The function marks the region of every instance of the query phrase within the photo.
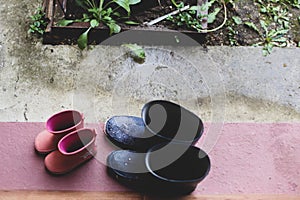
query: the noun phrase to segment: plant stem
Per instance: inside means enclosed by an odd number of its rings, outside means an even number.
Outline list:
[[[201,10],[201,6],[202,6],[208,3],[208,0],[197,0],[197,6],[198,6],[197,10],[196,17],[199,18],[199,16],[207,16],[208,14],[208,10],[203,11]],[[206,29],[207,27],[207,17],[203,17],[202,20],[202,24],[201,22],[202,28]]]
[[[115,2],[113,1],[108,2],[106,5],[104,5],[103,9],[106,9],[108,6],[109,5]]]
[[[102,14],[101,13],[103,9],[103,6],[104,0],[100,0],[99,4],[98,15],[98,21],[99,23],[102,19]]]
[[[118,8],[119,10],[120,6],[117,6],[117,7],[113,9],[112,13],[114,13]]]
[[[226,24],[227,18],[227,11],[226,2],[225,4],[224,0],[221,0],[223,4],[224,8],[224,18],[223,23],[219,26],[213,29],[207,30],[205,30],[199,29],[194,26],[191,27],[195,28],[198,32],[204,33],[207,33],[216,31],[220,29]]]
[[[103,7],[104,0],[100,0],[99,4],[99,8],[100,12],[102,11]]]
[[[91,7],[89,8],[93,8],[94,6],[94,2],[93,4],[90,0],[86,0],[86,4],[89,6]]]
[[[174,1],[176,0],[171,0],[172,4],[178,8],[180,6]]]

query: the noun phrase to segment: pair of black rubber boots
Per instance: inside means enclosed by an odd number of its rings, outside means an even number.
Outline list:
[[[111,142],[124,150],[118,150],[111,153],[107,158],[107,165],[108,173],[116,180],[135,190],[153,195],[166,196],[173,196],[189,194],[194,191],[198,183],[206,177],[210,169],[210,160],[207,154],[202,150],[194,146],[202,135],[204,128],[202,120],[195,114],[180,105],[164,100],[155,100],[145,104],[142,109],[141,117],[127,116],[115,116],[110,118],[105,124],[105,133]]]

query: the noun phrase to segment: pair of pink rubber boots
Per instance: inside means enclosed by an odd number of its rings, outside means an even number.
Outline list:
[[[48,119],[46,123],[46,130],[39,133],[35,139],[35,150],[40,154],[47,155],[44,160],[45,166],[48,171],[53,174],[63,174],[67,173],[71,171],[78,166],[89,160],[95,156],[96,152],[96,147],[95,143],[96,133],[94,129],[84,128],[84,119],[83,114],[77,111],[73,110],[67,110],[55,114]]]

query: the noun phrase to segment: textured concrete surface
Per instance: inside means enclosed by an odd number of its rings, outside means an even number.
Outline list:
[[[218,131],[222,131],[222,122],[252,122],[258,124],[265,122],[281,122],[300,123],[300,49],[275,49],[269,57],[263,57],[260,48],[244,47],[209,47],[205,49],[198,47],[173,48],[169,47],[146,47],[146,62],[141,65],[132,61],[123,48],[104,46],[94,46],[91,50],[82,52],[75,46],[59,46],[43,45],[36,39],[27,34],[29,16],[33,13],[37,6],[41,4],[41,0],[8,1],[0,0],[0,122],[43,122],[54,113],[64,109],[75,108],[85,113],[87,122],[94,122],[103,121],[114,114],[125,114],[140,115],[140,109],[146,101],[160,98],[176,101],[195,112],[206,122],[218,123]],[[274,133],[273,129],[260,133],[269,136],[272,140],[257,141],[258,137],[250,141],[245,137],[231,141],[234,149],[243,149],[243,144],[248,143],[256,150],[261,144],[273,148],[263,148],[250,157],[256,162],[256,155],[268,155],[279,151],[280,155],[267,161],[276,163],[277,170],[262,168],[261,175],[266,178],[262,172],[268,172],[277,177],[283,177],[287,174],[294,173],[293,169],[299,168],[299,162],[291,162],[298,157],[299,147],[295,141],[299,141],[299,135],[292,134],[284,127],[277,127],[282,130],[280,136]],[[223,185],[232,188],[231,192],[236,192],[240,180],[238,177],[233,185],[229,180],[222,180]],[[237,158],[222,169],[224,173],[231,167],[239,168],[241,159]],[[289,193],[297,186],[283,187],[276,185],[277,189],[284,193]],[[280,160],[286,156],[291,160],[280,164]],[[226,132],[222,132],[221,137],[227,137]],[[261,166],[266,167],[262,159],[260,159]],[[292,184],[300,185],[295,179]],[[255,181],[249,177],[249,183]],[[248,167],[253,165],[246,163]]]
[[[42,1],[30,1],[26,0],[21,2],[17,1],[1,1],[0,13],[0,82],[1,90],[0,97],[1,121],[43,121],[54,112],[67,108],[81,108],[91,114],[87,117],[87,121],[103,120],[113,114],[125,112],[139,115],[139,110],[145,101],[155,98],[161,98],[175,100],[199,113],[207,121],[223,120],[228,121],[299,121],[300,103],[300,80],[299,57],[300,49],[276,49],[269,57],[263,57],[260,48],[231,47],[210,47],[206,50],[200,47],[192,48],[150,48],[146,49],[147,59],[145,64],[139,65],[126,56],[124,49],[116,47],[96,46],[92,50],[81,52],[76,46],[50,46],[42,45],[39,41],[27,34],[29,17]],[[87,99],[84,103],[79,101]]]

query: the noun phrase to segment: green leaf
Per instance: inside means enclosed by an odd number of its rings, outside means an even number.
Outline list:
[[[130,13],[130,0],[112,0],[124,9],[129,13]]]
[[[180,40],[177,35],[174,36],[176,43],[180,43]]]
[[[290,25],[289,27],[289,22],[287,21],[283,21],[283,26],[285,29],[289,29]]]
[[[271,38],[276,36],[277,34],[276,30],[272,29],[268,32],[267,37]]]
[[[263,56],[266,56],[270,53],[266,50],[268,49],[263,48],[263,52],[262,50],[263,54]]]
[[[271,53],[273,48],[273,44],[272,43],[268,43],[267,45],[266,43],[266,48],[269,53]]]
[[[260,12],[265,13],[267,13],[267,11],[266,7],[262,7],[260,10]]]
[[[108,16],[104,16],[103,19],[103,20],[108,21],[108,22],[112,20],[112,18]]]
[[[278,42],[283,43],[287,41],[287,38],[281,37],[282,38],[277,38],[273,39],[274,42]]]
[[[34,24],[36,27],[40,27],[41,24],[40,21],[35,21]]]
[[[129,0],[129,4],[132,5],[133,5],[137,4],[141,2],[141,0]]]
[[[251,28],[257,32],[258,34],[259,32],[259,30],[256,25],[252,22],[245,22],[245,25],[249,27],[250,28]]]
[[[38,30],[38,33],[42,35],[44,32],[43,30]]]
[[[73,23],[75,21],[73,20],[61,20],[58,22],[58,26],[68,26],[68,25]]]
[[[99,27],[99,22],[95,19],[94,19],[90,21],[90,26],[93,28],[97,27],[98,25]]]
[[[99,7],[98,7],[101,12],[103,9],[104,0],[100,0],[99,5]]]
[[[114,12],[111,14],[117,17],[121,17],[121,14],[118,12]]]
[[[83,19],[89,19],[89,15],[85,13],[83,15]]]
[[[96,14],[98,14],[98,10],[99,12],[98,8],[92,8],[88,9],[88,12]]]
[[[281,30],[277,31],[276,30],[275,35],[286,35],[284,34],[288,33],[289,30],[285,29]]]
[[[128,48],[130,50],[130,54],[133,59],[137,62],[139,63],[143,63],[144,62],[146,57],[144,49],[140,46],[136,44],[124,44],[121,46]]]
[[[172,4],[176,7],[179,8],[179,6],[176,2],[175,0],[171,0]]]
[[[214,10],[215,11],[209,14],[208,15],[207,23],[213,23],[215,20],[217,15],[221,9],[219,8],[217,8]]]
[[[134,21],[125,21],[125,24],[132,25],[139,25],[139,23]]]
[[[242,24],[242,21],[240,17],[236,16],[232,16],[232,18],[235,24],[239,25]]]
[[[268,32],[267,25],[265,21],[261,20],[260,19],[260,23],[265,32]]]
[[[107,7],[106,14],[106,15],[110,16],[113,11],[113,10],[110,6],[108,9]]]
[[[82,34],[80,36],[77,41],[78,45],[78,47],[82,50],[86,48],[87,47],[88,39],[88,34],[91,28],[90,26],[87,31],[86,31]]]
[[[110,34],[117,33],[119,33],[121,30],[121,28],[118,24],[114,23],[108,23],[107,26],[108,26],[110,30]]]
[[[200,10],[203,11],[205,11],[209,10],[209,9],[213,4],[216,0],[210,0],[212,1],[208,1],[208,2],[203,4],[203,5],[200,6]]]

